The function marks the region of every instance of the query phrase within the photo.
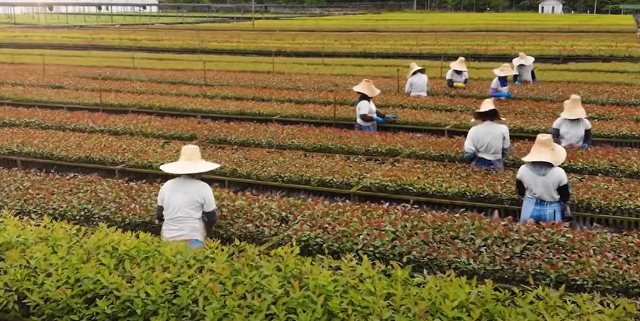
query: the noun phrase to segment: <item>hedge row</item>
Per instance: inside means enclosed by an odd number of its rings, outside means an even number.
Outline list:
[[[0,79],[0,86],[26,86],[43,88],[124,93],[162,95],[212,99],[243,100],[283,103],[331,105],[335,104],[353,106],[358,96],[349,89],[360,81],[360,80],[332,92],[289,90],[268,88],[264,89],[250,86],[228,86],[212,87],[196,85],[132,81],[122,79],[110,80],[113,76],[106,76],[105,80],[70,77],[63,76],[42,78],[31,77],[26,79],[14,78]],[[614,86],[608,92],[595,91],[595,88],[601,88],[601,84],[570,84],[570,90],[562,90],[558,84],[547,84],[554,86],[540,96],[530,96],[536,85],[526,86],[513,86],[514,102],[519,103],[521,112],[532,114],[543,112],[558,115],[562,110],[562,102],[572,94],[581,94],[583,103],[592,105],[588,109],[593,112],[605,112],[609,104],[619,108],[632,110],[640,104],[640,100],[633,86]],[[473,110],[477,108],[476,100],[488,98],[488,84],[475,83],[475,92],[445,89],[441,92],[432,92],[429,98],[408,97],[402,92],[392,91],[380,96],[376,101],[376,106],[383,108],[421,109],[442,110]],[[524,107],[528,104],[544,106],[535,109]],[[553,94],[561,90],[563,95]],[[613,98],[601,98],[610,96]]]
[[[481,216],[438,213],[405,206],[341,203],[315,199],[233,193],[223,189],[215,189],[221,217],[213,235],[226,243],[237,239],[262,245],[271,241],[296,242],[304,255],[328,254],[336,258],[348,252],[386,262],[394,261],[413,266],[414,272],[443,273],[451,269],[461,275],[515,285],[532,284],[559,287],[564,286],[571,291],[597,291],[632,296],[640,296],[640,236],[636,233],[612,234],[601,232],[572,230],[560,225],[525,225],[487,220]],[[142,184],[89,176],[71,175],[66,176],[14,170],[0,170],[0,209],[9,210],[22,217],[41,218],[45,216],[89,226],[96,226],[102,222],[121,229],[159,233],[160,227],[152,221],[159,184]]]
[[[521,199],[515,193],[515,170],[508,169],[498,174],[492,174],[486,171],[472,168],[465,164],[443,163],[404,159],[386,159],[382,160],[334,155],[313,154],[299,151],[286,151],[242,148],[203,145],[203,154],[206,159],[218,162],[224,166],[214,172],[215,175],[269,182],[284,183],[349,190],[358,186],[359,190],[400,195],[408,195],[498,204],[520,205]],[[113,136],[109,135],[51,131],[20,128],[0,128],[0,135],[7,138],[0,142],[0,154],[73,162],[100,164],[158,170],[160,164],[175,161],[184,142],[149,138]],[[619,179],[609,177],[570,175],[573,194],[572,204],[575,211],[628,216],[635,216],[640,206],[628,200],[640,190],[640,181]]]
[[[204,74],[201,70],[181,71],[110,68],[88,68],[68,66],[47,68],[45,80],[41,76],[41,65],[30,68],[18,65],[3,67],[4,73],[0,73],[0,81],[15,81],[36,80],[40,82],[53,82],[56,77],[66,77],[57,82],[85,87],[100,83],[109,84],[114,88],[143,89],[165,89],[184,92],[201,92]],[[332,91],[337,91],[340,98],[345,97],[351,101],[352,95],[347,92],[365,76],[313,75],[315,81],[309,82],[309,74],[276,74],[253,72],[231,72],[209,71],[207,75],[207,92],[224,92],[226,87],[245,87],[248,94],[251,90],[285,91],[293,97],[311,97],[333,99]],[[606,89],[597,80],[588,82],[549,82],[542,76],[541,81],[532,86],[510,86],[512,91],[516,97],[534,101],[549,101],[562,102],[572,94],[579,93],[585,98],[585,102],[597,104],[637,104],[638,97],[634,85],[614,84],[606,81]],[[477,79],[478,73],[471,70],[471,81],[465,90],[453,90],[447,87],[443,79],[435,77],[430,83],[430,96],[438,96],[475,98],[487,96],[490,79]],[[383,92],[381,103],[390,103],[394,104],[410,101],[397,93],[397,80],[394,73],[391,77],[372,77],[375,83]],[[128,84],[135,82],[137,86],[118,87],[117,81]],[[404,87],[404,70],[402,70],[400,82],[402,94]]]
[[[149,94],[136,94],[117,92],[79,91],[75,90],[17,86],[3,86],[0,99],[44,103],[96,106],[129,109],[143,109],[237,116],[274,117],[307,120],[334,120],[354,122],[353,106],[339,106],[335,108],[325,105],[279,101],[232,100]],[[392,123],[404,125],[413,125],[431,127],[449,127],[459,129],[467,129],[471,126],[470,119],[472,111],[480,104],[479,100],[460,102],[455,99],[429,97],[429,105],[421,105],[425,109],[411,109],[399,107],[384,108],[385,112],[398,115],[399,120]],[[586,106],[589,111],[589,116],[594,124],[594,137],[629,139],[640,139],[640,126],[635,109],[626,107],[603,106],[598,110],[591,110],[591,106]],[[550,106],[518,101],[498,102],[499,107],[507,118],[510,129],[515,133],[535,134],[548,131],[560,112],[559,106],[552,105],[552,111],[542,113],[542,109]],[[467,106],[457,105],[465,102]]]
[[[55,130],[126,135],[184,140],[196,140],[205,141],[211,144],[218,144],[262,148],[269,148],[338,154],[410,158],[433,161],[464,162],[462,155],[463,137],[451,138],[441,136],[421,135],[406,133],[377,133],[372,137],[358,132],[316,127],[269,124],[256,124],[240,122],[204,121],[195,119],[175,118],[161,118],[143,115],[112,115],[99,113],[40,110],[0,107],[0,126],[15,126]],[[640,159],[640,150],[628,148],[612,148],[605,145],[589,149],[569,149],[567,162],[562,166],[567,172],[616,177],[640,178],[640,164],[632,160]],[[526,155],[532,146],[532,142],[513,142],[513,154],[505,165],[516,168],[522,164],[520,158]]]
[[[261,249],[243,243],[225,247],[214,243],[199,251],[192,251],[181,243],[167,244],[145,233],[123,233],[104,227],[89,230],[63,223],[37,222],[38,227],[5,215],[0,221],[0,249],[4,255],[0,267],[0,281],[3,285],[0,309],[11,317],[53,320],[356,320],[422,320],[426,319],[457,320],[611,320],[638,318],[638,304],[630,300],[596,296],[566,294],[542,288],[520,291],[502,290],[451,276],[435,277],[415,275],[396,266],[389,268],[365,260],[359,262],[350,257],[341,260],[301,258],[296,249],[288,246],[263,254]]]

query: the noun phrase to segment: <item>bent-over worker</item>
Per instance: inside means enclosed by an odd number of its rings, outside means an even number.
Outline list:
[[[499,169],[503,167],[503,160],[508,156],[510,148],[510,140],[508,127],[500,122],[502,119],[499,112],[496,108],[492,99],[485,99],[478,111],[474,112],[473,122],[482,122],[472,127],[468,133],[464,145],[464,156],[473,166],[491,169]]]
[[[503,64],[500,68],[494,69],[493,72],[497,77],[493,79],[491,83],[490,92],[490,97],[495,98],[499,98],[503,99],[508,98],[513,98],[509,91],[508,80],[508,76],[514,75],[514,71],[509,64]]]
[[[377,123],[383,123],[385,119],[392,119],[397,117],[394,115],[386,115],[378,110],[373,102],[373,98],[380,94],[381,91],[375,87],[372,81],[368,79],[364,79],[362,82],[353,88],[354,91],[360,94],[356,108],[356,130],[360,131],[371,132],[377,131]]]
[[[468,82],[468,70],[466,66],[466,62],[464,57],[459,57],[457,61],[450,63],[450,69],[447,73],[445,79],[446,77],[447,86],[450,88],[465,88]]]
[[[564,170],[558,166],[566,160],[567,152],[563,147],[554,143],[550,134],[539,134],[529,154],[521,159],[526,163],[520,167],[516,177],[516,190],[519,195],[524,197],[520,222],[524,223],[530,220],[537,222],[562,221],[563,213],[563,205],[570,200],[570,187],[568,178]]]
[[[221,165],[205,161],[201,157],[200,147],[193,145],[182,146],[179,161],[162,165],[160,169],[166,173],[182,175],[168,181],[161,187],[157,201],[156,219],[162,223],[161,235],[163,240],[188,242],[190,248],[198,248],[204,245],[208,232],[217,222],[219,215],[212,188],[206,183],[200,180],[202,174],[219,168]]]
[[[512,62],[514,66],[515,72],[513,77],[515,85],[518,85],[524,82],[528,82],[529,83],[538,81],[535,74],[533,63],[536,58],[529,56],[522,52],[520,52],[518,57],[513,59]]]
[[[415,97],[426,97],[428,88],[428,78],[426,74],[426,67],[418,66],[415,62],[411,62],[409,69],[410,68],[409,72],[407,76],[407,80],[405,88],[405,93],[410,96]]]
[[[560,116],[553,124],[552,129],[552,135],[555,143],[565,146],[576,146],[587,147],[591,145],[592,127],[590,122],[586,119],[587,114],[581,103],[581,97],[577,95],[571,95],[569,100],[564,101],[563,105],[564,109]]]

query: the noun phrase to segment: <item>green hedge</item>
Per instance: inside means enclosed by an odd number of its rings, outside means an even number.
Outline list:
[[[635,297],[640,296],[640,236],[636,233],[612,234],[601,232],[573,231],[562,225],[523,225],[506,222],[492,222],[480,216],[457,215],[421,210],[407,206],[393,206],[370,204],[351,204],[312,199],[233,193],[223,189],[216,189],[216,200],[221,211],[221,217],[213,236],[228,244],[235,239],[260,244],[277,241],[294,242],[300,246],[301,254],[310,256],[327,254],[336,258],[346,253],[352,253],[382,261],[394,261],[413,266],[414,272],[445,273],[451,269],[460,275],[515,285],[532,284],[559,287],[564,286],[570,292],[587,292],[598,291]],[[14,211],[17,216],[40,218],[46,216],[88,226],[104,223],[121,229],[159,233],[160,226],[152,221],[159,184],[144,184],[77,175],[63,176],[15,170],[0,170],[0,209]]]
[[[228,248],[211,242],[205,249],[193,251],[183,243],[165,243],[145,233],[124,233],[104,227],[89,230],[63,223],[36,222],[37,226],[5,215],[0,220],[0,251],[4,254],[0,266],[0,281],[3,285],[0,297],[0,309],[11,318],[27,318],[45,320],[270,320],[571,320],[627,320],[638,317],[638,304],[630,300],[596,296],[567,294],[543,288],[528,290],[503,290],[452,276],[440,277],[418,276],[396,266],[389,268],[364,260],[360,263],[348,256],[340,261],[323,258],[314,259],[297,256],[297,249],[288,246],[265,253],[259,248],[240,243]]]

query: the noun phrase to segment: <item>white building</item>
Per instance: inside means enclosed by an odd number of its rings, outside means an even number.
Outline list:
[[[563,12],[563,1],[559,0],[543,0],[539,2],[539,13],[544,14],[562,14]]]
[[[151,12],[157,12],[158,8],[158,0],[58,0],[0,0],[0,13],[17,15],[22,14],[46,13],[58,13],[62,14],[69,13],[102,13],[107,14],[111,12],[118,13]]]

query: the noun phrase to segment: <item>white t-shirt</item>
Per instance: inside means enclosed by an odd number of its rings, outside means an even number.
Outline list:
[[[557,191],[558,187],[568,184],[568,178],[564,170],[559,167],[547,168],[545,169],[540,166],[530,163],[521,166],[517,174],[517,179],[521,181],[525,187],[526,191],[525,196],[549,202],[556,202],[560,200],[560,196]],[[541,176],[535,173],[537,167],[539,172],[546,172],[546,174]]]
[[[497,89],[497,91],[502,93],[507,92],[509,92],[509,88],[508,85],[504,87],[501,87],[500,84],[498,77],[495,77],[491,83],[491,89]]]
[[[553,124],[553,128],[559,129],[560,134],[561,146],[570,146],[574,145],[579,146],[583,144],[584,135],[585,131],[591,129],[592,127],[590,123],[587,119],[579,119],[571,120],[562,118],[558,118]]]
[[[522,82],[531,82],[532,80],[532,75],[531,73],[533,69],[533,65],[519,65],[515,67],[515,74],[518,74],[518,80]]]
[[[468,74],[466,71],[461,73],[461,74],[456,73],[453,69],[451,69],[447,72],[446,76],[446,80],[453,80],[454,83],[464,83],[465,79],[468,79]]]
[[[465,152],[474,153],[479,157],[489,160],[495,160],[502,159],[502,150],[510,147],[510,140],[508,127],[505,125],[496,123],[492,121],[486,121],[471,128],[468,133],[465,141],[464,148]]]
[[[406,94],[413,96],[427,96],[428,78],[425,74],[420,73],[416,73],[410,77],[407,81],[405,88]]]
[[[161,236],[165,240],[180,240],[197,239],[204,242],[206,238],[206,231],[202,218],[203,212],[209,212],[216,209],[216,203],[214,197],[212,188],[206,183],[196,179],[186,176],[182,176],[168,181],[161,187],[158,197],[157,204],[164,208],[164,222],[162,226]]]
[[[364,126],[368,126],[372,125],[376,123],[375,121],[369,122],[364,121],[360,119],[359,115],[363,114],[371,116],[375,118],[376,116],[376,108],[373,102],[364,100],[362,100],[357,104],[356,111],[356,115],[357,123]]]

